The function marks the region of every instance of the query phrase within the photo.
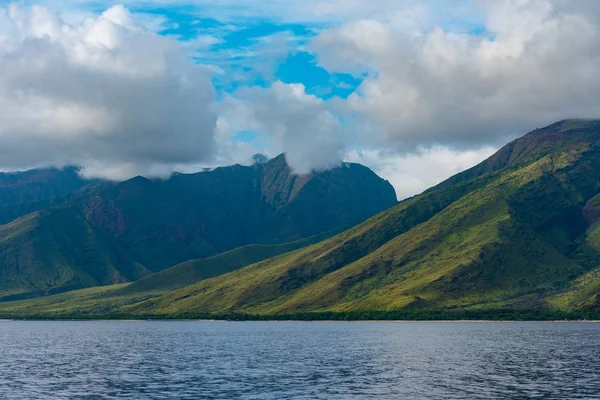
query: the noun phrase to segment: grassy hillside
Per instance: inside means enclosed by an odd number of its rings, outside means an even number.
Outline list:
[[[592,268],[578,261],[579,245],[587,229],[582,209],[600,190],[600,131],[596,122],[575,124],[567,121],[535,132],[501,150],[492,160],[502,158],[504,162],[485,162],[480,166],[397,206],[338,236],[305,249],[268,260],[229,274],[214,278],[132,307],[130,312],[169,314],[185,312],[200,313],[232,313],[269,314],[314,311],[332,311],[528,307],[545,308],[555,305],[549,299],[572,285],[571,281]]]
[[[21,301],[13,301],[0,303],[0,312],[3,316],[62,315],[95,316],[118,313],[124,308],[164,294],[176,289],[190,285],[205,279],[227,273],[262,260],[310,245],[333,235],[336,232],[329,232],[299,241],[276,245],[249,245],[209,258],[189,261],[160,272],[148,276],[132,283],[103,286],[78,290]]]
[[[136,293],[160,291],[164,292],[182,288],[203,280],[231,272],[251,264],[285,253],[313,244],[333,235],[335,232],[329,232],[290,243],[271,245],[248,245],[211,257],[183,262],[165,270],[150,275],[125,286],[121,291],[125,293]]]

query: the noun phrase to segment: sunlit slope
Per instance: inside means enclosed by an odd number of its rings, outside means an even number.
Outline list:
[[[115,312],[121,308],[144,301],[156,295],[143,293],[123,294],[119,291],[128,284],[118,284],[120,285],[99,286],[91,288],[75,290],[69,292],[23,300],[7,302],[0,302],[0,315],[4,318],[36,317],[71,316],[91,316],[102,317]]]
[[[326,311],[374,310],[507,307],[544,308],[552,304],[547,298],[568,289],[574,280],[591,268],[589,263],[582,263],[577,255],[589,227],[582,209],[600,190],[600,132],[597,121],[564,121],[532,133],[510,144],[482,164],[419,196],[404,202],[333,238],[304,249],[268,260],[131,307],[128,311],[136,313],[228,312],[267,313],[290,313],[304,311]]]
[[[4,316],[49,316],[62,315],[101,316],[109,314],[119,314],[123,312],[123,308],[192,284],[208,278],[224,274],[265,259],[310,245],[333,235],[336,232],[329,232],[299,241],[276,245],[249,245],[205,259],[193,260],[175,266],[129,284],[112,285],[72,291],[20,301],[0,302],[0,314]]]
[[[168,291],[182,288],[203,280],[228,273],[263,260],[313,244],[333,235],[336,232],[330,232],[293,242],[275,245],[248,245],[212,257],[187,261],[143,278],[128,285],[122,289],[122,293],[134,293],[164,291]]]

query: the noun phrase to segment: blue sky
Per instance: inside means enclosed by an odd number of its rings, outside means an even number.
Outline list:
[[[40,4],[59,13],[67,19],[90,13],[98,15],[114,4],[123,4],[136,15],[139,21],[159,34],[173,36],[184,43],[198,40],[197,54],[193,56],[197,63],[215,65],[227,74],[216,74],[213,81],[220,97],[224,93],[230,93],[242,86],[258,85],[267,87],[277,79],[287,83],[302,83],[306,88],[307,93],[326,99],[336,96],[344,98],[356,90],[368,72],[352,74],[331,72],[321,67],[317,58],[307,45],[324,29],[338,26],[357,18],[386,14],[385,5],[396,3],[383,0],[381,11],[377,1],[363,10],[358,6],[355,14],[350,12],[315,14],[309,10],[316,2],[307,1],[305,8],[300,1],[273,0],[259,1],[252,0],[198,1],[105,1],[28,1],[17,2],[24,5]],[[421,28],[424,32],[438,25],[455,32],[466,32],[477,35],[487,34],[483,19],[484,15],[468,0],[425,0],[423,4],[429,4],[430,20]],[[395,8],[402,8],[402,3],[412,5],[415,1],[395,2],[401,6],[388,10],[396,12]],[[6,6],[14,1],[1,0],[0,6]],[[344,2],[334,2],[338,8],[344,9]],[[298,9],[305,11],[296,15]],[[232,79],[223,75],[237,77]]]
[[[333,16],[289,22],[289,16],[274,13],[269,16],[269,5],[261,14],[262,3],[249,1],[247,6],[241,1],[222,6],[189,4],[161,6],[155,4],[133,3],[127,8],[141,15],[154,17],[161,22],[153,27],[159,34],[175,36],[184,43],[199,38],[206,41],[214,38],[214,43],[209,42],[199,47],[196,59],[199,63],[215,65],[228,74],[244,78],[232,80],[218,74],[213,79],[219,94],[232,92],[241,86],[259,85],[265,87],[278,80],[288,83],[302,83],[306,88],[307,93],[326,99],[336,96],[345,98],[357,89],[367,72],[355,74],[329,72],[320,66],[317,57],[306,46],[321,30],[343,24],[346,18]],[[458,0],[442,1],[435,2],[435,13],[440,16],[434,23],[450,31],[480,35],[488,35],[481,13],[470,6],[470,1]],[[81,8],[100,14],[108,4],[96,3]],[[432,26],[423,26],[425,31]]]
[[[302,83],[306,88],[307,93],[326,99],[336,96],[345,98],[360,85],[363,77],[347,74],[330,72],[320,66],[316,56],[305,47],[322,29],[332,26],[333,22],[292,23],[270,18],[258,17],[220,20],[204,16],[202,7],[187,6],[162,8],[144,6],[131,8],[134,12],[155,17],[163,20],[156,29],[159,34],[175,36],[184,43],[200,39],[194,59],[199,63],[218,66],[224,73],[214,75],[214,83],[220,97],[225,93],[233,93],[238,87],[259,85],[267,88],[273,82],[278,80],[288,83]]]
[[[319,65],[317,57],[307,46],[321,30],[338,25],[340,21],[325,20],[320,21],[287,22],[279,16],[264,16],[238,17],[234,8],[231,13],[215,13],[222,18],[210,17],[214,13],[197,6],[190,5],[161,7],[150,5],[133,5],[128,7],[159,34],[173,37],[189,46],[194,60],[200,64],[212,66],[215,71],[212,82],[216,90],[216,101],[227,95],[235,96],[236,90],[246,87],[269,87],[276,81],[292,84],[301,83],[305,88],[306,93],[327,100],[336,97],[345,99],[359,87],[368,72],[351,74],[331,72]],[[249,144],[259,149],[267,149],[270,143],[269,136],[258,130],[242,130],[235,133],[231,140]],[[90,11],[101,13],[106,6],[89,6]]]

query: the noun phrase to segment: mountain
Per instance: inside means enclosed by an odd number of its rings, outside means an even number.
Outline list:
[[[48,201],[39,198],[34,211],[0,226],[0,299],[7,300],[57,293],[75,289],[135,281],[185,261],[213,256],[243,246],[254,244],[275,244],[295,241],[356,224],[397,202],[392,185],[361,165],[347,163],[333,169],[304,176],[294,175],[282,155],[266,162],[247,167],[237,165],[193,174],[177,174],[166,180],[151,180],[139,177],[120,183],[87,186]],[[0,216],[20,214],[1,211]]]
[[[270,318],[301,316],[413,315],[419,317],[468,315],[505,318],[521,315],[532,316],[597,315],[600,308],[600,121],[566,120],[532,132],[508,144],[482,163],[449,179],[419,195],[401,202],[343,232],[315,243],[267,258],[274,249],[263,251],[251,246],[208,259],[185,263],[130,284],[82,290],[31,300],[0,303],[0,316],[46,316],[205,317],[228,315],[238,318],[248,315]],[[196,283],[181,288],[187,279]]]
[[[256,244],[244,246],[210,257],[186,261],[164,270],[153,274],[129,284],[120,292],[129,293],[164,292],[185,287],[200,281],[227,273],[269,258],[311,245],[334,235],[335,231],[331,231],[304,239],[292,242],[280,244]]]
[[[554,310],[595,309],[600,303],[600,121],[566,120],[535,131],[505,146],[489,159],[425,192],[401,203],[338,235],[308,247],[246,267],[128,307],[126,313],[169,315],[203,313],[290,314],[308,312],[339,312],[384,310],[491,310],[495,309]]]
[[[69,194],[98,181],[84,179],[79,175],[77,167],[68,167],[63,169],[50,168],[46,169],[36,169],[20,172],[0,173],[0,207],[9,205],[24,204],[62,196]]]

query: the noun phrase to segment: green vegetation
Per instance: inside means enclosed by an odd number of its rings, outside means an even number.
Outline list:
[[[16,301],[0,303],[1,311],[7,315],[18,316],[22,317],[41,313],[46,316],[77,315],[83,318],[88,317],[110,315],[127,306],[134,305],[146,300],[160,296],[172,290],[190,285],[205,279],[223,274],[262,260],[307,246],[331,236],[335,232],[329,232],[299,241],[277,245],[254,245],[246,246],[209,258],[189,261],[131,283],[96,287],[36,298],[24,301]]]
[[[84,186],[74,169],[59,171],[38,170],[0,176],[0,301],[15,300],[48,295],[84,288],[137,281],[176,265],[172,270],[137,283],[130,291],[163,285],[172,289],[229,271],[297,247],[293,244],[275,248],[270,245],[297,241],[353,225],[396,203],[393,187],[364,166],[349,164],[303,177],[292,174],[282,155],[267,162],[247,167],[237,165],[194,174],[177,174],[167,180],[150,180],[139,177],[117,184],[97,183]],[[254,245],[216,260],[197,261],[248,245]]]
[[[512,142],[484,162],[337,235],[302,248],[277,255],[271,254],[274,248],[248,247],[214,258],[185,263],[127,286],[103,292],[74,292],[70,298],[51,297],[0,304],[0,316],[70,318],[331,319],[426,319],[595,319],[599,317],[600,293],[600,121],[562,121]]]
[[[477,173],[468,172],[421,195],[404,202],[333,238],[310,247],[256,264],[129,307],[129,313],[173,315],[184,313],[276,315],[303,312],[333,312],[415,310],[551,309],[556,303],[550,301],[551,296],[569,288],[573,279],[585,273],[587,267],[580,264],[575,256],[586,227],[581,211],[600,189],[600,134],[595,123],[564,132],[558,124],[529,135],[511,145],[511,157],[515,157],[515,149],[529,148],[529,153],[520,151],[513,162],[510,157],[502,157],[505,163],[494,162],[498,154],[474,169]],[[502,148],[500,156],[508,151]]]
[[[120,292],[124,293],[165,292],[185,287],[200,281],[228,273],[263,260],[313,244],[333,235],[336,232],[328,232],[323,234],[294,242],[276,245],[248,245],[208,258],[187,261],[179,264],[136,281],[124,287]]]
[[[568,311],[550,310],[495,309],[471,311],[463,310],[369,311],[341,312],[317,312],[286,314],[247,314],[241,313],[219,314],[194,314],[196,313],[135,315],[124,313],[110,313],[94,312],[90,309],[82,312],[56,313],[23,314],[16,317],[13,313],[0,314],[0,318],[11,318],[31,320],[94,320],[101,319],[124,320],[197,320],[248,321],[370,321],[374,320],[387,321],[600,321],[600,312],[589,310]]]

